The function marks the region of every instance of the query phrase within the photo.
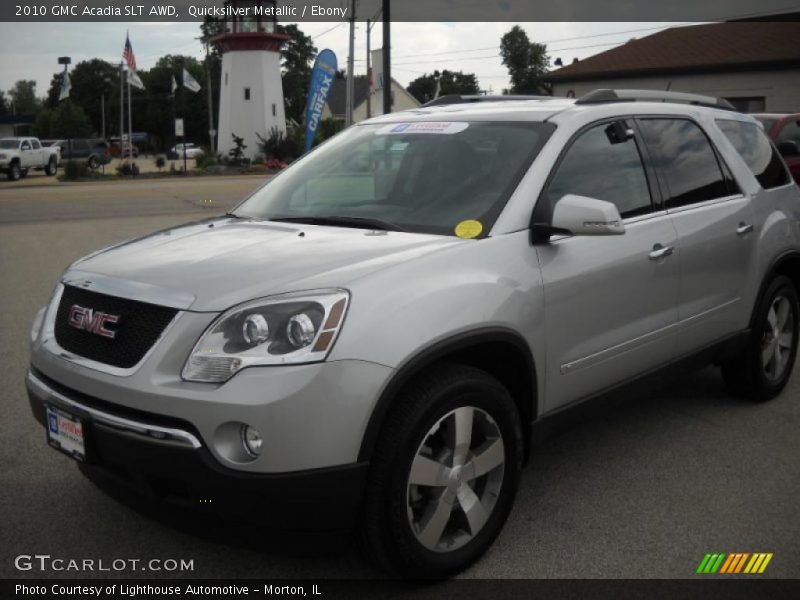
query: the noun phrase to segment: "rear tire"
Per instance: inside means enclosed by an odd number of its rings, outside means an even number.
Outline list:
[[[428,371],[412,381],[398,398],[383,427],[372,461],[360,531],[360,542],[365,555],[380,567],[407,578],[442,578],[458,572],[479,558],[491,545],[501,530],[512,507],[519,481],[523,459],[523,440],[519,414],[509,392],[489,374],[472,367],[447,364]]]
[[[99,167],[99,162],[97,157],[95,156],[90,156],[88,160],[88,165],[90,169],[95,170]]]
[[[739,355],[721,365],[723,377],[731,393],[759,402],[768,401],[780,394],[791,376],[797,352],[800,315],[797,292],[791,280],[780,274],[772,280],[766,289],[754,315],[751,332],[745,348]]]
[[[56,175],[57,169],[57,162],[55,158],[51,157],[46,167],[45,166],[45,171],[46,175],[51,176]]]

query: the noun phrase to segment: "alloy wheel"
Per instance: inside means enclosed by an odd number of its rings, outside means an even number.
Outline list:
[[[780,295],[775,297],[770,307],[764,327],[761,348],[762,369],[767,379],[771,381],[777,381],[783,376],[788,366],[794,344],[795,330],[795,319],[790,300],[784,296]]]
[[[491,516],[502,487],[505,463],[505,447],[500,429],[488,413],[476,407],[460,407],[449,412],[435,423],[425,436],[416,453],[410,469],[407,486],[407,511],[409,524],[417,539],[426,549],[437,552],[450,552],[464,546],[478,534]]]

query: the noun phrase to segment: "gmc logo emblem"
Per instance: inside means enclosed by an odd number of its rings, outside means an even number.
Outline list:
[[[70,310],[69,314],[68,323],[71,327],[108,338],[114,339],[116,335],[116,331],[107,328],[107,324],[115,324],[119,322],[120,316],[106,313],[77,305],[73,305]]]

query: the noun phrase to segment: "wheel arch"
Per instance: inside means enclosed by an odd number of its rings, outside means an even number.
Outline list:
[[[369,461],[388,413],[402,391],[416,376],[442,362],[453,362],[469,365],[484,370],[496,378],[508,389],[520,413],[524,438],[526,458],[530,445],[530,426],[538,415],[537,375],[533,355],[526,341],[515,330],[500,328],[484,328],[459,334],[439,341],[416,353],[400,367],[384,388],[370,416],[361,444],[358,461]]]
[[[764,277],[761,282],[757,297],[753,309],[750,321],[750,326],[753,327],[753,321],[763,300],[767,288],[774,277],[780,275],[785,275],[793,282],[796,291],[800,294],[800,251],[795,250],[791,250],[778,255],[772,262],[768,268]]]

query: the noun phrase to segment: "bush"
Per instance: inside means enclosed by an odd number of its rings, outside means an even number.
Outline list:
[[[269,135],[266,139],[259,134],[256,134],[259,141],[259,149],[267,161],[271,159],[275,159],[281,161],[290,161],[302,155],[302,147],[295,137],[286,137],[276,126],[270,129]]]
[[[228,164],[237,166],[243,163],[244,159],[244,151],[247,147],[243,138],[232,134],[234,146],[228,151]]]
[[[206,170],[211,167],[217,165],[217,158],[212,154],[205,154],[197,156],[195,160],[197,169]]]
[[[164,168],[166,164],[166,160],[164,156],[160,155],[156,157],[155,161],[155,165],[158,169],[160,171]]]
[[[64,163],[64,179],[69,180],[75,180],[86,177],[88,173],[88,166],[84,161],[80,161],[72,159],[74,160],[69,160]]]
[[[117,166],[116,170],[119,176],[135,176],[139,175],[139,168],[135,163],[131,163],[126,161]]]

